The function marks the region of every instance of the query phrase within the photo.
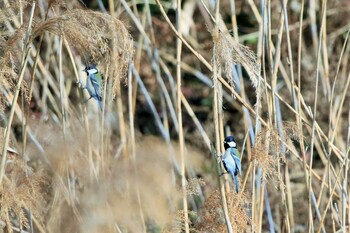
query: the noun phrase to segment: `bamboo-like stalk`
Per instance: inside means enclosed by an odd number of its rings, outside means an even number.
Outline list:
[[[252,161],[249,167],[249,171],[253,168],[252,177],[252,191],[251,195],[252,199],[252,223],[251,230],[254,231],[256,230],[261,231],[261,222],[262,210],[263,198],[265,197],[264,193],[265,184],[260,182],[262,180],[256,180],[257,176],[257,169],[256,162]],[[263,5],[261,7],[261,16],[260,20],[256,12],[254,13],[259,23],[259,41],[258,45],[257,54],[258,58],[262,60],[263,70],[263,77],[266,84],[265,59],[265,48],[270,48],[270,35],[271,27],[269,19],[269,11],[267,11],[270,1],[262,1]],[[259,115],[259,111],[261,107],[261,84],[261,77],[258,81],[257,94],[257,102],[255,105],[255,135],[257,135],[260,130],[260,124],[261,118]],[[267,86],[265,84],[265,94],[268,98]],[[268,111],[272,110],[272,106],[268,104]],[[259,169],[258,168],[258,173],[264,172]],[[268,56],[271,65],[271,56]],[[252,144],[255,145],[254,139],[252,139]],[[264,34],[268,35],[266,40]],[[260,191],[260,198],[257,197]],[[254,9],[255,6],[252,7],[253,11],[255,12]],[[271,117],[269,123],[271,126]],[[254,4],[250,3],[251,7]],[[261,184],[258,187],[257,183]],[[269,55],[270,51],[266,54]],[[260,203],[260,209],[259,206],[259,201]],[[257,212],[260,210],[260,213]],[[267,31],[263,30],[266,29]],[[263,57],[263,59],[260,58]],[[270,89],[273,90],[273,88]]]
[[[188,113],[191,117],[197,127],[198,130],[202,136],[203,139],[209,150],[211,149],[210,142],[210,140],[208,136],[200,122],[196,116],[193,110],[188,102],[184,96],[182,94],[182,103],[187,111]]]
[[[335,76],[330,96],[329,127],[329,134],[328,138],[330,138],[330,141],[333,142],[336,136],[337,128],[344,102],[344,98],[347,92],[349,81],[347,81],[344,89],[343,94],[340,105],[338,108],[338,114],[336,114],[336,111],[333,111],[333,104],[335,97],[335,87],[338,80],[338,76],[341,64],[345,50],[348,45],[348,41],[350,32],[350,30],[348,30],[346,37],[344,41],[342,49],[340,54]],[[342,219],[341,224],[342,222],[342,231],[345,232],[346,226],[346,204],[347,206],[346,194],[345,190],[349,190],[347,189],[347,185],[348,175],[347,177],[348,169],[348,162],[347,162],[344,176],[343,185],[343,189],[341,203],[342,203],[341,207]],[[336,115],[336,120],[335,122],[333,126],[332,124],[332,115]],[[328,147],[328,156],[330,156],[332,151],[332,147]],[[348,161],[348,155],[344,158]],[[349,75],[348,78],[349,80]],[[324,232],[324,227],[323,230]]]
[[[63,36],[60,36],[59,41],[59,49],[58,53],[59,59],[58,57],[59,63],[59,74],[60,92],[61,111],[62,113],[62,127],[64,138],[66,137],[66,117],[65,98],[66,100],[65,89],[64,80],[62,66],[62,52],[63,40],[64,40]]]
[[[349,180],[348,176],[349,174],[350,160],[349,162],[350,143],[350,111],[349,110],[348,115],[347,126],[348,124],[347,136],[346,145],[348,149],[346,152],[347,164],[346,163],[345,174],[344,185],[343,190],[349,190],[349,185],[348,185]],[[343,195],[344,202],[347,204],[348,208],[348,211],[345,210],[341,213],[343,213],[343,221],[345,225],[347,221],[347,223],[348,227],[350,224],[350,210],[349,206],[350,202],[350,198],[349,191],[347,191],[347,199],[345,195]],[[348,218],[346,220],[346,213]],[[348,228],[348,233],[350,230],[350,228]],[[350,108],[350,103],[348,105]],[[347,188],[344,187],[347,186]],[[347,180],[348,182],[346,182]]]
[[[138,83],[142,93],[143,93],[146,99],[146,101],[149,106],[151,111],[154,116],[156,125],[165,140],[165,141],[169,141],[169,135],[163,125],[159,115],[158,114],[149,94],[137,71],[133,65],[131,63],[131,67],[133,74],[135,77]]]
[[[289,26],[287,8],[287,0],[283,0],[282,3],[284,16],[284,20],[287,43],[289,62],[290,74],[291,78],[290,80],[291,86],[292,98],[294,105],[295,110],[298,111],[299,107],[300,106],[297,98],[296,97],[294,85],[294,79],[295,81],[294,75],[293,58],[291,42],[289,30]],[[289,231],[294,228],[294,214],[292,202],[292,194],[291,192],[287,192],[287,193],[282,190],[283,192],[282,201],[285,205],[286,212],[287,216],[287,222],[288,227],[288,231]],[[287,179],[288,174],[285,176],[286,182],[286,186],[290,191],[290,183]],[[285,170],[287,171],[284,173],[288,173],[288,172],[288,166],[286,166]],[[296,119],[298,122],[298,115],[296,115]],[[285,198],[286,198],[288,202],[286,202]]]
[[[284,19],[284,26],[286,34],[287,44],[288,52],[289,64],[290,72],[291,80],[290,78],[291,86],[292,98],[294,105],[294,107],[297,111],[297,104],[298,104],[295,97],[295,91],[294,86],[293,86],[295,82],[294,73],[294,67],[292,49],[290,36],[289,29],[288,15],[287,10],[287,6],[288,0],[282,0],[282,4]]]
[[[212,69],[213,75],[213,112],[215,135],[215,153],[217,157],[216,160],[220,159],[221,155],[221,143],[220,136],[219,109],[222,108],[222,102],[218,100],[220,98],[218,90],[218,75],[221,73],[217,66],[215,60],[216,47],[215,43],[218,38],[219,29],[217,25],[215,25],[213,33],[214,46],[213,47],[213,71]],[[225,186],[219,177],[219,186],[220,190],[222,207],[223,209],[227,232],[232,233],[233,231],[230,218],[229,217],[228,207],[226,199],[226,191]],[[219,18],[219,5],[220,1],[216,1],[216,17]],[[218,169],[217,167],[218,175],[221,173],[221,163],[217,163]]]
[[[125,145],[127,141],[126,134],[126,129],[123,111],[123,104],[122,100],[121,91],[120,74],[116,73],[117,74],[113,74],[114,72],[111,73],[116,76],[117,87],[116,96],[116,103],[119,121],[119,133],[121,138],[121,142],[122,152],[123,156],[127,156],[127,147],[123,146]],[[119,51],[115,51],[115,48],[113,48],[112,55],[111,66],[114,67],[110,70],[114,71],[118,71],[117,66],[115,59],[118,52]],[[112,17],[115,17],[115,13],[114,0],[109,0],[109,5],[110,13]]]
[[[112,17],[115,17],[115,11],[114,0],[110,0],[108,1],[109,5],[109,12]]]
[[[312,202],[316,211],[316,215],[319,221],[321,221],[321,216],[319,208],[319,204],[318,206],[314,192],[311,192],[311,196]],[[323,225],[322,228],[323,233],[327,232],[325,231],[325,227]]]
[[[216,87],[214,87],[214,103],[213,107],[214,115],[215,138],[215,142],[216,160],[217,161],[219,156],[219,159],[221,154],[220,137],[220,130],[218,129],[219,125],[219,121],[218,116],[219,118],[218,109],[218,105],[219,107],[218,100],[218,94],[216,90]],[[233,233],[231,222],[229,215],[227,202],[226,197],[226,191],[225,186],[223,181],[219,177],[219,185],[221,197],[222,206],[224,213],[225,221],[227,230],[229,233]],[[218,175],[222,174],[221,163],[218,163],[217,166]],[[215,51],[213,48],[213,52]],[[215,70],[216,66],[214,66]]]
[[[91,171],[90,173],[91,175],[90,179],[92,180],[94,174],[95,178],[97,178],[97,170],[94,163],[93,159],[92,146],[90,132],[90,127],[87,112],[86,106],[87,105],[83,104],[82,109],[82,114],[84,121],[83,120],[85,131],[86,129],[86,137],[88,154],[88,158]],[[76,64],[70,47],[66,39],[64,39],[64,43],[65,47],[70,59],[74,72],[76,81],[77,83],[80,79]],[[78,97],[82,98],[84,96],[83,94],[83,90],[79,87],[77,94],[78,92]]]
[[[259,205],[257,209],[259,210],[258,215],[258,220],[257,229],[258,233],[261,233],[262,231],[262,220],[264,209],[264,194],[266,186],[265,181],[266,183],[265,179],[262,179],[259,191],[260,196],[259,196],[257,204]],[[262,177],[264,177],[264,172],[266,171],[262,171],[261,176]]]
[[[159,54],[158,50],[155,50],[154,53],[152,60],[153,65],[154,63],[153,68],[154,68],[156,73],[156,77],[158,84],[159,84],[164,96],[165,101],[168,107],[170,112],[170,116],[172,120],[176,131],[178,132],[179,130],[175,107],[173,105],[170,95],[162,78],[161,77],[160,65],[159,58]],[[173,77],[170,78],[173,79]]]
[[[243,80],[242,69],[241,65],[237,64],[237,70],[235,69],[235,65],[231,63],[231,67],[232,71],[236,84],[240,83],[236,86],[241,95],[243,99],[249,102],[246,97],[244,81]],[[234,0],[230,0],[231,16],[232,27],[234,35],[233,39],[238,43],[238,30],[236,17],[235,6],[235,2]],[[244,127],[245,129],[249,128],[249,124],[248,120],[250,117],[248,113],[243,109],[243,112],[245,117],[243,117]],[[220,90],[221,94],[220,95],[222,99],[223,97],[223,92],[222,85],[220,85]],[[250,157],[250,146],[247,147],[248,157]],[[250,145],[250,139],[248,139],[248,143],[246,144]],[[219,114],[222,114],[222,109],[220,109]],[[221,135],[221,139],[223,139],[225,135]],[[222,117],[220,117],[221,123],[222,121]],[[222,146],[222,150],[224,150],[223,145]],[[225,134],[228,135],[232,133],[230,133]],[[229,187],[228,185],[228,190],[230,190]]]
[[[137,44],[139,45],[137,49],[136,50],[134,57],[134,66],[136,70],[140,70],[140,66],[143,50],[142,50],[144,42],[145,43],[147,42],[145,41],[144,40],[144,34],[141,33],[141,34],[139,37]],[[132,109],[133,113],[135,114],[136,104],[136,99],[138,87],[136,79],[133,79],[133,84],[132,82],[133,89],[132,87],[133,94],[133,98]],[[142,18],[142,28],[144,28],[144,26],[146,23],[146,13],[147,12],[143,11]],[[136,16],[135,16],[131,18],[135,18],[135,20],[137,20]],[[126,4],[123,0],[122,3]],[[129,12],[131,12],[130,9]]]
[[[281,12],[280,17],[277,40],[275,48],[275,54],[273,64],[273,70],[271,74],[271,100],[272,104],[267,106],[269,106],[269,115],[272,117],[269,117],[270,126],[272,126],[274,121],[276,123],[277,121],[275,112],[277,107],[276,104],[275,96],[277,92],[276,90],[277,80],[277,76],[278,68],[280,63],[281,55],[281,45],[283,33],[284,25],[284,16],[283,12]]]
[[[283,214],[287,217],[284,218],[285,224],[287,228],[286,230],[288,233],[291,231],[290,218],[290,213],[291,209],[289,207],[288,209],[287,196],[284,188],[281,188],[281,198],[282,204],[284,208],[285,213]],[[280,105],[280,101],[276,98],[276,105],[277,109],[275,109],[277,122],[275,123],[277,126],[278,133],[280,136],[281,140],[286,141],[287,139],[284,134],[284,127],[282,123],[282,114]],[[286,188],[288,188],[288,184],[286,172],[283,172],[282,164],[281,163],[279,159],[278,162],[278,174],[286,180],[284,183],[286,184]],[[286,160],[285,153],[286,155],[286,149],[284,145],[282,145],[280,149],[282,154],[278,156],[284,156]],[[284,170],[288,170],[288,164],[286,163]]]
[[[118,115],[119,121],[119,131],[121,139],[121,146],[125,145],[127,139],[126,138],[126,130],[124,117],[123,112],[123,105],[120,87],[120,80],[117,81],[119,86],[119,89],[116,94],[116,102]],[[122,151],[123,155],[125,156],[127,155],[127,151],[125,146]]]
[[[136,165],[136,153],[135,132],[134,122],[133,101],[133,90],[132,92],[133,85],[131,65],[129,65],[128,76],[128,94],[129,118],[130,142],[131,148],[130,153],[131,151],[131,157],[135,174],[136,174],[137,176],[138,172]],[[142,208],[140,193],[139,187],[137,181],[136,183],[136,187],[135,187],[137,198],[139,210],[140,218],[141,218],[142,228],[143,232],[147,232],[147,228],[145,223],[145,219]]]
[[[230,0],[231,15],[232,29],[234,33],[234,38],[233,38],[238,44],[239,42],[238,28],[237,24],[236,13],[235,0]],[[236,87],[241,86],[240,91],[242,97],[245,101],[249,102],[250,101],[246,98],[245,87],[243,79],[242,66],[237,64],[237,68],[238,72],[233,72],[238,74],[239,77],[235,78],[237,80],[236,83],[240,82],[240,85],[236,85],[238,86]],[[245,129],[254,128],[250,124],[250,116],[247,111],[243,108],[244,116],[244,127]],[[247,150],[248,160],[252,159],[251,158],[251,139],[252,138],[248,137],[247,146]],[[258,12],[257,14],[259,18],[258,23],[259,21],[259,29],[261,26],[261,21],[262,21],[260,16]],[[250,7],[251,5],[253,12],[256,8],[254,4],[253,4],[249,1]],[[259,43],[258,46],[258,51],[260,47],[261,47]],[[233,64],[232,66],[232,70],[234,68]],[[258,96],[257,100],[260,101]]]
[[[20,74],[17,83],[15,90],[14,97],[13,99],[8,121],[4,138],[4,143],[2,151],[2,156],[0,168],[0,185],[2,184],[3,178],[5,174],[5,166],[7,154],[7,149],[8,147],[12,124],[16,105],[21,88],[22,83],[25,71],[29,57],[30,47],[28,47],[28,42],[31,31],[31,27],[33,19],[35,7],[36,7],[36,3],[37,2],[33,1],[27,28],[25,41],[24,44],[24,48],[23,53],[25,53],[24,58],[25,56],[24,62],[20,65],[22,65]]]
[[[39,43],[35,57],[32,74],[31,77],[29,92],[29,100],[31,100],[34,86],[35,76],[35,72],[36,72],[42,46],[44,35],[43,33],[40,37]],[[25,111],[23,111],[23,117],[22,121],[24,125],[23,130],[23,146],[22,153],[24,157],[25,155],[25,149],[27,145],[27,141],[28,127],[26,120],[24,118],[25,112],[28,112],[29,110],[29,104],[28,104]],[[48,8],[45,15],[45,19],[47,19],[50,8]],[[26,160],[26,158],[23,159]]]
[[[318,228],[317,233],[320,233],[324,225],[324,221],[326,217],[328,210],[332,202],[332,198],[335,192],[335,190],[337,187],[335,184],[334,187],[331,189],[330,196],[327,201],[327,203],[324,212],[320,221],[319,227]],[[344,166],[346,166],[347,161],[345,160],[344,160],[340,167],[339,171],[336,175],[336,182],[342,177],[342,173]]]
[[[257,209],[255,199],[256,201],[256,171],[257,167],[255,162],[253,160],[252,165],[253,163],[252,175],[252,179],[251,177],[252,183],[252,191],[251,195],[252,205],[252,219],[251,232],[254,232],[256,229],[256,225],[258,224],[257,217]]]
[[[297,121],[298,134],[302,136],[303,129],[302,125],[301,112],[301,73],[302,51],[302,44],[303,32],[302,27],[303,23],[303,19],[305,0],[301,0],[301,6],[299,20],[300,24],[299,25],[298,49],[297,70],[297,83],[298,87],[297,92],[297,100],[298,102],[296,111],[297,110],[298,114],[296,114]],[[303,162],[304,176],[307,189],[310,190],[308,182],[308,178],[307,173],[305,151],[304,140],[300,140],[300,148],[301,154],[303,158]],[[308,210],[310,210],[310,204],[309,202],[309,206]]]
[[[105,144],[106,146],[105,139],[105,118],[107,102],[107,86],[109,79],[109,75],[108,77],[109,71],[109,66],[107,66],[106,70],[106,74],[104,77],[103,86],[102,109],[102,113],[100,127],[101,131],[100,132],[100,147],[101,165],[102,171],[106,172],[105,162],[106,163],[108,163],[109,158],[106,157],[107,151],[105,151]]]
[[[25,162],[25,156],[24,158],[25,153],[26,143],[26,128],[27,122],[25,117],[25,113],[26,112],[22,111],[22,122],[21,120],[22,126],[22,138],[23,136],[22,153],[23,159]],[[20,16],[20,25],[23,26],[23,7],[22,0],[20,0],[19,6]],[[21,109],[24,109],[24,93],[22,90],[21,95]],[[24,46],[25,46],[23,42],[22,47],[22,55],[21,60],[23,63],[25,54]],[[26,174],[27,172],[27,164],[28,163],[24,162],[26,167]],[[30,214],[30,209],[29,212]],[[21,227],[22,229],[22,226]]]
[[[187,200],[186,179],[186,169],[184,145],[183,125],[182,118],[182,109],[181,98],[182,94],[181,87],[182,84],[181,69],[182,42],[178,37],[176,43],[177,64],[176,69],[177,91],[177,109],[178,131],[178,135],[180,154],[181,175],[182,197],[182,205],[184,218],[184,222],[185,232],[189,233],[189,227],[188,206]],[[177,30],[180,36],[182,36],[182,18],[181,0],[177,0],[177,11],[176,9],[177,15]]]
[[[287,202],[285,206],[289,212],[289,219],[290,227],[289,231],[293,232],[295,220],[294,219],[294,212],[293,197],[292,186],[291,186],[289,170],[290,169],[288,163],[286,163],[284,174],[285,178],[286,185],[285,183],[286,189],[285,193],[287,201]]]
[[[328,23],[323,26],[323,30],[320,33],[320,41],[322,44],[321,46],[322,62],[320,66],[319,72],[321,72],[322,73],[321,78],[321,83],[323,88],[323,92],[327,97],[328,100],[330,100],[331,88],[329,76],[329,62],[328,51],[327,44],[329,43],[327,40],[327,34],[329,30],[327,27]],[[322,4],[321,12],[326,11],[327,5],[328,4]],[[322,36],[322,41],[321,39]]]
[[[297,73],[298,87],[297,96],[298,102],[298,106],[297,110],[298,114],[296,114],[297,118],[297,125],[299,134],[302,135],[303,131],[302,119],[301,118],[302,114],[301,103],[301,72],[302,52],[302,38],[303,32],[302,27],[303,23],[303,19],[305,0],[302,0],[299,20],[300,24],[299,31],[298,50]],[[304,140],[300,140],[300,148],[301,154],[303,158],[303,162],[304,176],[307,189],[308,190],[310,191],[310,184],[307,182],[309,181],[307,173],[308,173],[305,152]],[[309,207],[308,209],[310,212],[310,202],[308,203]]]
[[[318,95],[319,73],[319,72],[316,72],[316,79],[314,97],[315,98],[314,103],[313,109],[312,132],[311,136],[310,159],[308,179],[309,181],[309,196],[308,194],[309,200],[309,232],[314,232],[313,219],[313,212],[311,208],[312,199],[311,198],[311,192],[313,191],[312,186],[312,178],[311,171],[313,166],[314,152],[315,139],[316,121],[317,111]],[[321,60],[321,45],[322,45],[321,41],[319,41],[317,53],[317,57],[316,70],[318,71],[319,69],[320,64]],[[320,31],[320,35],[322,34],[323,29],[325,22],[324,23],[325,19],[326,8],[325,8],[327,0],[322,4],[324,4],[323,8],[321,26]],[[322,223],[321,221],[320,228],[321,230]],[[320,40],[322,40],[322,36],[320,36]],[[335,187],[334,185],[334,191],[335,189],[336,185]],[[330,185],[329,188],[331,188]]]
[[[148,24],[150,30],[149,35],[150,33],[150,39],[152,43],[152,44],[156,44],[156,42],[154,30],[152,24],[152,18],[151,14],[150,5],[148,0],[143,0],[145,1],[146,13],[145,11],[146,15]],[[181,9],[181,4],[180,6],[180,11]]]
[[[217,86],[215,86],[213,87],[217,89],[217,96],[218,106],[217,104],[218,110],[217,109],[218,113],[217,118],[218,123],[219,137],[218,139],[220,147],[220,154],[216,154],[221,156],[221,152],[224,152],[224,146],[222,142],[224,141],[225,135],[231,135],[231,131],[228,126],[227,129],[225,133],[224,132],[224,128],[223,117],[224,119],[223,112],[223,107],[222,100],[223,96],[222,87],[221,83],[217,82]],[[230,183],[229,181],[230,177],[229,174],[225,174],[223,175],[225,187],[225,194],[230,193],[231,191]],[[218,159],[220,160],[219,156]]]

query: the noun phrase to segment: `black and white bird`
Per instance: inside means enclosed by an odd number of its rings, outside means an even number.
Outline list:
[[[90,95],[90,99],[92,98],[98,101],[99,106],[102,112],[102,76],[95,65],[87,65],[83,71],[85,71],[87,75],[86,83],[84,86],[80,80],[79,82],[82,86],[83,89],[87,89]]]
[[[232,175],[233,180],[235,184],[237,194],[239,191],[238,180],[237,175],[240,174],[241,176],[241,169],[240,154],[236,146],[236,144],[235,140],[233,136],[227,136],[224,141],[224,145],[225,151],[223,155],[222,160],[225,170]]]

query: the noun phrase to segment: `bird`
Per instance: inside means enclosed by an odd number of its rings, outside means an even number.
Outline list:
[[[235,140],[233,136],[228,136],[223,140],[225,151],[222,157],[222,160],[225,170],[232,175],[233,180],[235,184],[236,191],[238,194],[239,190],[238,181],[237,175],[240,174],[241,176],[241,169],[240,154],[236,146],[237,146]]]
[[[95,65],[90,64],[88,65],[87,65],[83,71],[85,71],[87,75],[86,85],[82,85],[82,89],[87,89],[90,95],[89,99],[84,102],[86,102],[92,98],[98,101],[99,106],[102,112],[102,76]],[[78,83],[82,84],[80,80]]]

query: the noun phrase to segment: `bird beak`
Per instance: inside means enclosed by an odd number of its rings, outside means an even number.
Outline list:
[[[81,71],[85,71],[86,72],[87,71],[87,67],[86,67]]]

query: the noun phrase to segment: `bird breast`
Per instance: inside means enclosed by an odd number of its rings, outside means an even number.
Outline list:
[[[230,148],[228,148],[225,152],[223,157],[223,161],[225,164],[225,166],[228,172],[234,172],[236,169],[236,163],[231,153]]]
[[[86,87],[88,91],[90,94],[91,95],[93,96],[95,93],[95,91],[93,85],[91,81],[91,77],[89,75],[86,81]]]

